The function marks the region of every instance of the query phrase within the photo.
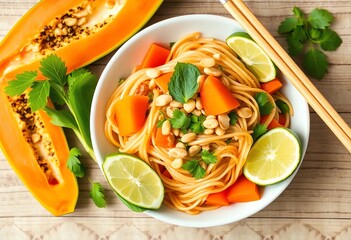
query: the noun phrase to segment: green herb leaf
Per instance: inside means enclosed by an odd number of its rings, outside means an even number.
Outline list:
[[[253,132],[251,136],[252,136],[253,140],[254,141],[255,141],[261,136],[265,133],[267,132],[267,127],[263,124],[259,124],[261,123],[257,124],[253,129]]]
[[[197,78],[201,74],[199,70],[195,65],[188,63],[182,63],[178,62],[174,68],[174,72],[168,85],[169,92],[173,99],[177,101],[182,103],[186,103],[190,98],[194,96],[198,88]]]
[[[266,115],[270,113],[274,107],[272,103],[269,100],[268,95],[264,92],[258,92],[260,93],[256,93],[254,97],[259,107],[260,113],[262,115]]]
[[[190,125],[190,118],[188,118],[186,114],[178,109],[175,109],[173,112],[173,116],[170,120],[170,122],[172,126],[172,128],[176,128],[177,129],[187,127]]]
[[[191,118],[191,122],[189,128],[191,131],[197,134],[200,134],[204,132],[205,128],[203,125],[204,120],[205,122],[206,116],[202,115],[198,116],[194,115],[191,115],[190,120]]]
[[[188,171],[195,179],[200,179],[204,177],[206,172],[206,170],[202,167],[200,165],[198,160],[188,160],[187,162],[182,165],[182,167],[183,169]]]
[[[330,24],[333,20],[333,16],[328,10],[316,8],[309,14],[308,21],[312,27],[318,29],[323,29],[326,27],[330,26]]]
[[[25,92],[25,90],[29,88],[35,80],[37,76],[37,72],[35,71],[27,71],[20,74],[16,75],[16,79],[12,81],[9,81],[8,85],[5,89],[6,94],[7,94],[12,97],[20,95]]]
[[[201,157],[204,162],[208,164],[215,163],[217,162],[217,159],[215,155],[207,150],[203,150],[201,153]]]
[[[73,129],[73,130],[77,131],[79,130],[75,120],[74,117],[71,112],[65,109],[59,110],[51,108],[46,106],[44,109],[50,118],[52,119],[51,122],[52,123],[57,126]]]
[[[42,74],[48,79],[53,81],[57,84],[64,86],[66,79],[67,68],[62,60],[56,55],[52,54],[42,60],[40,64],[41,66],[39,68]]]
[[[129,202],[122,197],[118,194],[115,191],[115,193],[117,196],[121,201],[122,202],[130,209],[135,212],[142,212],[146,210],[148,210],[148,209],[137,206]]]
[[[87,71],[78,70],[78,72],[75,71],[70,74],[68,78],[69,89],[68,96],[68,103],[72,113],[76,120],[77,125],[80,133],[83,139],[85,144],[90,148],[92,153],[92,146],[90,132],[90,112],[93,95],[97,84],[97,80],[96,76]]]
[[[97,182],[95,182],[91,184],[90,196],[97,207],[102,208],[103,208],[106,206],[106,202],[104,192],[104,190],[101,184]]]
[[[304,15],[303,11],[299,8],[295,6],[294,8],[293,6],[293,12],[296,17],[303,17]],[[302,24],[301,22],[300,24]]]
[[[228,115],[230,119],[230,125],[235,125],[237,121],[238,117],[238,114],[235,112],[233,111],[228,114]]]
[[[304,54],[304,59],[302,64],[306,72],[313,77],[319,80],[321,80],[328,71],[328,63],[326,55],[321,51],[313,48]]]
[[[289,112],[290,110],[289,106],[283,101],[281,100],[276,100],[275,102],[277,106],[281,112],[282,113],[284,114]]]
[[[85,170],[84,166],[77,157],[82,155],[79,149],[74,147],[70,150],[68,159],[67,164],[67,168],[77,177],[81,178],[85,176]]]
[[[44,108],[46,106],[48,97],[49,97],[50,91],[50,85],[48,81],[34,81],[32,85],[32,89],[29,93],[29,104],[31,108],[32,111],[37,111]]]
[[[312,40],[316,41],[320,39],[322,34],[321,30],[319,29],[314,28],[310,28],[309,31],[309,36],[310,36]]]
[[[298,40],[291,35],[287,37],[288,49],[289,54],[292,56],[296,56],[302,53],[304,48],[304,47],[303,43],[299,40]]]
[[[327,28],[322,31],[321,38],[319,39],[319,43],[322,49],[326,51],[334,51],[341,45],[342,41],[342,40],[336,32],[328,28]]]
[[[282,34],[283,33],[287,33],[291,31],[298,26],[298,19],[294,17],[292,18],[287,18],[282,22],[281,23],[278,29],[278,33]]]

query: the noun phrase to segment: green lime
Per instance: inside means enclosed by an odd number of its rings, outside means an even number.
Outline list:
[[[236,32],[238,33],[231,34],[226,40],[229,47],[236,52],[236,53],[246,65],[256,76],[260,82],[265,82],[273,80],[276,76],[276,68],[271,60],[263,50],[263,49],[258,46],[247,33],[243,32]]]
[[[160,178],[157,174],[147,163],[140,159],[131,155],[125,154],[115,154],[107,157],[104,162],[102,167],[105,175],[111,187],[125,200],[137,206],[148,209],[157,209],[161,206],[164,196],[164,187]]]
[[[248,155],[246,163],[245,162],[243,173],[250,181],[262,186],[277,183],[289,177],[299,165],[301,157],[301,144],[299,138],[290,129],[278,127],[280,128],[275,128],[269,131],[257,140],[252,147]]]

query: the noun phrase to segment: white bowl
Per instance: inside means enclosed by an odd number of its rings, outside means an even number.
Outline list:
[[[213,37],[223,40],[233,32],[244,31],[237,22],[229,18],[213,15],[186,15],[165,20],[157,23],[139,32],[122,46],[114,55],[109,62],[103,72],[98,83],[93,99],[91,115],[91,133],[93,148],[100,166],[107,155],[117,151],[117,148],[109,143],[104,134],[105,112],[107,102],[117,86],[118,79],[128,76],[136,65],[140,63],[150,44],[154,42],[167,44],[175,41],[188,34],[195,32],[201,32],[204,36]],[[193,227],[208,227],[222,225],[234,222],[248,217],[256,213],[264,208],[278,197],[287,187],[295,175],[297,171],[283,182],[262,188],[262,198],[258,201],[243,203],[237,203],[211,211],[206,211],[196,215],[191,215],[162,206],[159,210],[146,211],[145,213],[155,218],[168,223],[184,226]],[[304,99],[296,89],[288,82],[283,77],[284,85],[283,91],[293,105],[295,113],[292,119],[291,127],[298,135],[302,141],[302,158],[305,154],[309,137],[310,122],[308,105]]]

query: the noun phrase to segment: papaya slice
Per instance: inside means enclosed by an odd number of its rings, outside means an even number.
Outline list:
[[[28,13],[24,15],[6,36],[0,44],[0,75],[4,79],[13,79],[15,75],[27,70],[36,70],[39,66],[40,60],[44,57],[51,53],[57,54],[66,64],[69,72],[75,69],[86,65],[100,58],[113,50],[124,42],[143,26],[151,17],[161,4],[163,0],[134,1],[136,0],[107,0],[103,1],[87,0],[57,1],[49,0],[43,0],[36,4]]]
[[[28,105],[26,93],[16,97],[11,98],[6,95],[1,86],[0,91],[0,104],[1,108],[0,115],[2,122],[0,125],[0,147],[12,168],[34,196],[48,211],[57,216],[73,212],[78,198],[78,187],[76,179],[72,172],[66,167],[69,151],[66,139],[62,128],[55,126],[50,123],[51,120],[44,111],[40,111],[32,112]]]

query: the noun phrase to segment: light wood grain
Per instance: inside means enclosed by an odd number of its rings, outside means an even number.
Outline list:
[[[313,110],[311,110],[311,132],[308,150],[300,169],[290,186],[271,204],[260,212],[245,220],[219,227],[207,228],[186,228],[172,225],[158,221],[142,213],[133,213],[117,200],[112,191],[106,190],[108,206],[105,210],[96,208],[88,197],[89,182],[79,179],[80,195],[75,213],[62,217],[52,217],[30,194],[10,167],[1,152],[0,155],[0,239],[198,239],[336,239],[351,239],[351,156]],[[343,43],[337,51],[328,53],[330,65],[328,76],[321,81],[312,80],[315,85],[341,115],[350,126],[351,124],[351,78],[350,74],[351,60],[351,0],[337,1],[315,0],[305,1],[254,0],[245,1],[258,18],[285,48],[285,39],[276,32],[281,21],[292,13],[291,9],[295,4],[307,12],[316,7],[326,8],[334,13],[336,19],[333,27],[342,37]],[[155,15],[146,26],[167,18],[184,14],[205,13],[230,16],[217,0],[166,0]],[[32,0],[18,0],[14,1],[0,0],[0,40],[8,32],[13,25],[36,1]],[[83,160],[87,167],[88,173],[94,180],[99,181],[108,189],[103,177],[96,164],[85,154]],[[113,52],[89,66],[93,73],[100,75]],[[68,140],[71,145],[79,144],[70,132],[66,131]]]

